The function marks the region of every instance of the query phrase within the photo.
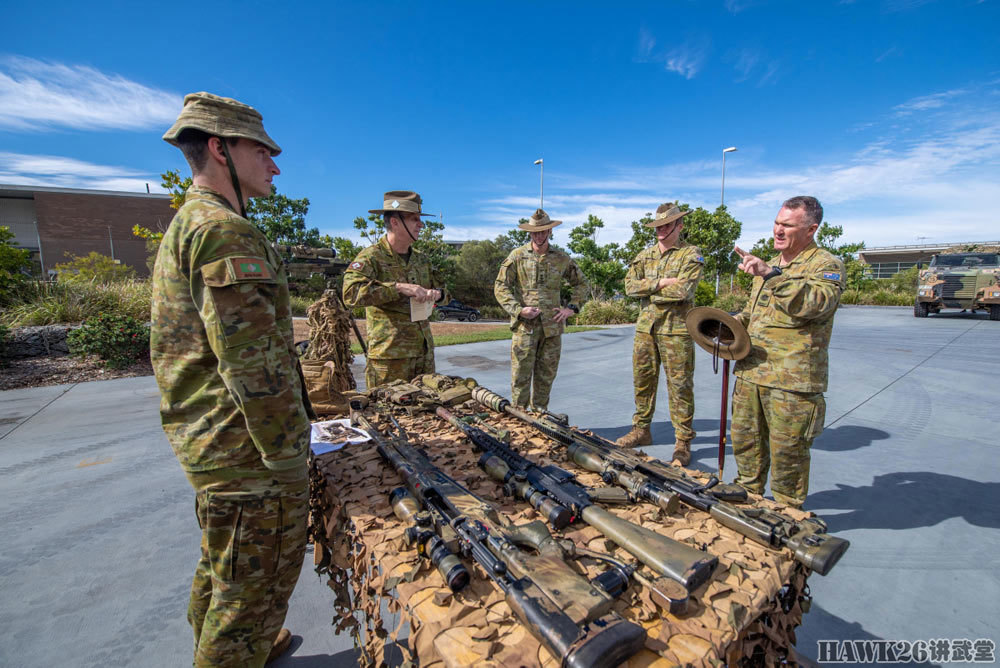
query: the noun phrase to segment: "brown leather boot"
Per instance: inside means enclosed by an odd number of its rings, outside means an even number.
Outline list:
[[[265,665],[270,663],[277,659],[289,649],[292,639],[292,634],[288,628],[282,628],[274,640],[270,651],[266,660]]]
[[[675,443],[675,450],[674,450],[672,463],[675,463],[681,466],[689,466],[691,456],[690,447],[690,441],[681,440],[677,439]]]
[[[623,447],[634,447],[650,445],[652,444],[651,432],[649,426],[639,427],[641,426],[633,426],[632,430],[622,437],[616,440],[616,445]]]

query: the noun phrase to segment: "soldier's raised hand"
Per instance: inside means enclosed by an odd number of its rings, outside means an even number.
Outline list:
[[[754,276],[763,276],[769,273],[771,269],[767,262],[743,250],[737,246],[733,250],[741,257],[741,261],[738,267],[738,269]]]

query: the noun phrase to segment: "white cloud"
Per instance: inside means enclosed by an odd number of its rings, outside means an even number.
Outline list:
[[[166,191],[160,186],[160,175],[146,173],[132,168],[97,164],[60,156],[30,155],[0,152],[0,183],[34,186],[42,186],[135,192],[146,192],[147,183],[152,192],[161,193]]]
[[[666,56],[665,67],[668,71],[674,72],[689,80],[695,77],[702,68],[709,52],[710,46],[708,40],[700,40],[695,42],[690,42],[670,51]]]
[[[37,131],[59,127],[82,129],[118,129],[133,130],[168,126],[176,117],[182,105],[182,97],[170,92],[149,87],[114,74],[106,74],[89,66],[49,63],[22,57],[8,57],[0,61],[0,128]]]
[[[657,52],[655,48],[656,44],[655,37],[643,27],[640,32],[636,58],[636,62],[662,64],[667,71],[674,72],[690,80],[700,72],[711,49],[711,40],[705,35],[688,40],[683,44],[668,51]]]
[[[998,234],[993,212],[1000,197],[1000,113],[989,104],[998,83],[989,83],[914,98],[888,110],[882,117],[870,120],[871,131],[882,134],[841,159],[823,161],[823,156],[800,152],[790,157],[776,154],[772,163],[763,163],[751,146],[738,155],[739,161],[727,166],[726,203],[733,215],[743,222],[741,246],[771,235],[772,222],[781,202],[791,196],[812,193],[825,205],[827,221],[844,227],[843,241],[865,241],[869,246],[914,243],[916,236],[925,236],[936,242],[996,239]],[[668,197],[713,210],[718,205],[720,178],[718,160],[698,160],[664,165],[611,167],[606,176],[556,173],[546,179],[546,211],[565,222],[565,230],[586,220],[588,214],[598,215],[606,224],[601,240],[623,242],[631,236],[629,222],[637,220]],[[531,194],[482,200],[477,222],[512,225],[535,208],[538,200]],[[901,110],[909,116],[906,129],[894,124]],[[844,128],[846,138],[853,128]]]

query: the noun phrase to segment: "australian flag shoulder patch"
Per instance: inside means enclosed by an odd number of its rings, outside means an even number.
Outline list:
[[[823,272],[823,278],[829,280],[839,281],[841,278],[841,274],[838,272]]]

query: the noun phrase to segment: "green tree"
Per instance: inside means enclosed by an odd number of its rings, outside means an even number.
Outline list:
[[[648,213],[639,220],[631,222],[632,235],[628,242],[619,250],[618,259],[627,267],[641,251],[655,243],[656,241],[655,229],[646,226],[646,224],[652,222],[654,218],[652,213]]]
[[[0,306],[6,306],[13,301],[17,290],[28,278],[28,270],[30,266],[30,251],[16,247],[12,242],[14,236],[9,227],[0,226]]]
[[[135,277],[135,270],[127,265],[122,264],[108,256],[93,251],[85,256],[76,256],[68,252],[64,255],[71,259],[67,262],[55,265],[54,269],[58,272],[58,281],[67,283],[90,282],[104,284],[127,280]]]
[[[352,261],[363,249],[363,247],[355,244],[350,240],[344,237],[337,236],[331,238],[329,246],[335,250],[337,254],[337,258],[340,260]]]
[[[731,252],[741,232],[742,224],[730,215],[724,204],[711,213],[699,206],[684,219],[684,236],[687,242],[699,247],[704,257],[706,279],[734,273],[738,264],[738,256]],[[687,209],[688,205],[684,204],[680,208]]]
[[[530,242],[530,233],[527,231],[519,229],[513,229],[500,236],[506,240],[503,242],[511,244],[511,250]],[[529,222],[529,220],[525,218],[521,218],[518,222],[519,224],[525,224]]]
[[[472,241],[465,243],[459,251],[455,261],[456,266],[455,281],[453,292],[455,298],[467,303],[480,306],[498,306],[493,291],[494,282],[502,263],[513,248],[513,244],[503,234],[494,240]]]
[[[192,177],[181,178],[180,174],[178,170],[169,170],[161,174],[161,186],[171,194],[171,207],[178,210],[183,203],[187,189],[192,185],[193,181]]]
[[[589,215],[587,221],[571,230],[568,248],[577,256],[575,260],[580,269],[589,282],[592,298],[606,299],[623,292],[626,267],[618,258],[621,249],[618,243],[598,244],[596,240],[598,230],[604,228],[604,221],[593,215]]]
[[[251,198],[247,206],[247,218],[259,228],[271,242],[289,245],[303,245],[313,247],[322,247],[321,238],[318,228],[307,228],[305,222],[310,203],[308,198],[294,199],[277,192],[276,188],[272,184],[270,196]]]

